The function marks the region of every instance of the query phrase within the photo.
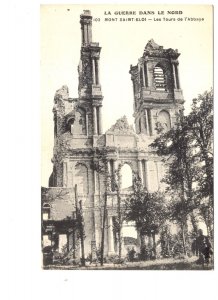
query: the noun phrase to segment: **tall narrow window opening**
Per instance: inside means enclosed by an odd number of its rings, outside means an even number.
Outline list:
[[[154,68],[154,81],[156,90],[161,91],[166,91],[166,84],[164,72],[162,68],[157,66],[157,67]]]

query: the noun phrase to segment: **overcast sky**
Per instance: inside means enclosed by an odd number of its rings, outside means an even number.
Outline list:
[[[129,72],[130,64],[135,65],[143,53],[144,48],[149,39],[153,38],[156,43],[164,47],[177,49],[181,54],[179,61],[180,81],[184,96],[186,113],[190,108],[191,100],[210,88],[213,83],[213,42],[212,19],[212,7],[200,5],[195,6],[137,5],[132,6],[118,5],[114,6],[104,5],[42,5],[41,10],[41,88],[42,154],[42,185],[47,187],[49,176],[52,170],[51,162],[53,147],[53,117],[52,110],[55,91],[63,85],[68,85],[70,92],[70,97],[78,97],[78,76],[77,67],[79,62],[81,45],[80,16],[84,9],[90,9],[94,19],[99,17],[101,21],[93,21],[93,42],[99,42],[102,47],[100,65],[100,80],[104,97],[103,102],[103,128],[105,132],[117,119],[124,115],[128,117],[129,123],[133,123],[133,97],[132,84]],[[126,22],[117,21],[111,22],[103,20],[107,17],[120,18],[132,17],[152,19],[152,21]],[[114,15],[114,11],[136,11],[137,16],[120,16]],[[177,15],[167,15],[167,10],[179,10],[184,13]],[[162,17],[169,18],[175,17],[176,21],[154,21]],[[139,11],[154,11],[155,15],[139,15]],[[204,18],[204,21],[189,21],[184,18]],[[157,11],[165,11],[164,15],[158,15]],[[112,15],[103,14],[110,11]],[[177,21],[178,18],[183,18],[183,21]]]

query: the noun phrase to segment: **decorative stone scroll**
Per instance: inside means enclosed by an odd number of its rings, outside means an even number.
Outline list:
[[[116,121],[116,123],[105,133],[121,134],[123,133],[128,134],[135,135],[135,130],[134,132],[133,126],[128,124],[127,118],[128,117],[124,116],[122,117]]]

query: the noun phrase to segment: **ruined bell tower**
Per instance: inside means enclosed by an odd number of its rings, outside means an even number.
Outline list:
[[[79,94],[78,105],[86,110],[87,125],[87,135],[98,135],[102,134],[102,98],[103,100],[100,81],[100,55],[101,47],[99,47],[99,43],[92,42],[92,18],[91,14],[89,10],[84,10],[84,14],[80,15],[81,33],[81,54],[80,61],[78,69],[79,75],[79,88],[78,86]]]
[[[183,109],[183,105],[184,101],[179,78],[179,64],[178,60],[179,54],[177,50],[169,49],[165,49],[157,44],[151,38],[146,45],[142,57],[138,59],[138,64],[134,66],[130,65],[130,72],[133,85],[134,99],[134,113],[136,133],[139,134],[144,134],[148,137],[155,137],[157,133],[156,128],[161,125],[164,130],[169,130],[174,125],[176,118],[176,113]]]

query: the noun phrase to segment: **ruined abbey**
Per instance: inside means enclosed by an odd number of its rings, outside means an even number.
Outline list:
[[[77,209],[82,210],[84,226],[84,250],[86,256],[99,248],[102,240],[102,221],[105,216],[104,237],[104,250],[105,256],[117,253],[117,238],[114,226],[117,216],[117,194],[113,179],[116,174],[121,174],[123,168],[129,168],[133,176],[137,173],[141,178],[143,185],[150,191],[161,189],[164,166],[161,160],[149,146],[158,134],[156,129],[159,125],[166,130],[170,129],[176,122],[176,113],[183,109],[184,100],[180,84],[178,58],[180,54],[177,50],[164,48],[151,39],[146,44],[142,55],[135,65],[130,66],[130,84],[132,84],[134,96],[133,100],[135,128],[129,125],[126,116],[122,117],[104,133],[102,129],[102,107],[104,103],[101,86],[100,67],[100,58],[101,48],[98,43],[92,41],[92,17],[90,11],[86,10],[80,15],[81,35],[81,51],[78,69],[78,98],[69,98],[68,86],[64,86],[56,92],[54,99],[53,115],[54,123],[54,144],[52,161],[53,165],[53,171],[49,179],[49,188],[42,188],[42,241],[43,247],[52,243],[58,252],[62,252],[64,247],[73,252],[75,257],[80,255],[81,247],[75,228],[74,229]],[[134,225],[124,223],[122,228],[123,248],[123,254],[129,246],[140,247]],[[131,191],[131,186],[119,189],[121,199],[125,198]]]

